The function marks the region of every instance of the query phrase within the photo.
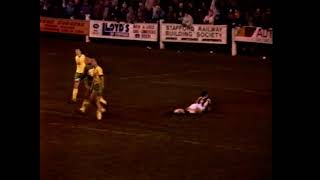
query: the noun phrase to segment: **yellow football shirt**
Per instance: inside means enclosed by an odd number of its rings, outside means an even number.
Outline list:
[[[104,75],[103,73],[103,69],[99,66],[98,66],[94,68],[93,71],[93,82],[94,84],[98,84],[102,83],[102,80],[100,76]]]
[[[80,57],[78,56],[75,57],[76,65],[76,72],[79,73],[83,73],[85,69],[86,64],[85,63],[85,55],[82,54]]]

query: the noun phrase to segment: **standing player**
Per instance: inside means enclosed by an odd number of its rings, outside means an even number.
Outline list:
[[[89,58],[87,55],[85,62],[86,64],[84,72],[84,77],[83,79],[86,90],[86,94],[85,97],[89,97],[90,96],[91,88],[93,80],[92,72],[90,75],[89,71],[91,72],[90,70],[94,68],[97,63],[95,59],[93,58]],[[102,103],[105,105],[107,105],[107,101],[101,96],[100,101]]]
[[[89,99],[90,100],[86,99],[84,100],[80,109],[80,111],[84,113],[86,110],[86,109],[90,103],[90,101],[94,101],[97,107],[97,109],[96,116],[98,120],[101,120],[102,118],[102,113],[106,111],[105,110],[101,104],[102,95],[104,87],[104,77],[103,70],[97,63],[94,59],[93,59],[91,63],[93,66],[93,68],[89,69],[88,72],[89,76],[93,77],[92,78],[92,83],[91,83]]]
[[[84,54],[83,55],[80,49],[76,49],[75,51],[76,57],[75,55],[76,68],[76,72],[74,76],[74,85],[72,93],[72,101],[75,102],[77,101],[78,90],[80,82],[84,77],[84,72],[86,64],[86,58]]]
[[[174,110],[174,113],[177,114],[187,114],[185,113],[192,114],[200,114],[209,110],[210,110],[211,100],[209,97],[207,92],[205,91],[203,91],[200,96],[201,97],[198,97],[196,101],[188,107],[184,109],[180,108]]]

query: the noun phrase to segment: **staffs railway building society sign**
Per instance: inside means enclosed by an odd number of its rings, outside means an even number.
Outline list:
[[[145,24],[141,23],[133,24],[120,22],[106,21],[90,21],[90,37],[100,38],[119,39],[131,40],[150,41],[157,41],[158,32],[157,31],[157,24]]]
[[[197,43],[201,43],[222,44],[226,44],[227,42],[227,26],[225,25],[203,25],[195,24],[189,27],[185,26],[183,26],[180,24],[162,24],[161,29],[161,37],[162,41],[167,42],[178,42]]]

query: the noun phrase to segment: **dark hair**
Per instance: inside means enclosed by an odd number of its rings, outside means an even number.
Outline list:
[[[207,96],[208,94],[208,92],[206,91],[202,91],[201,94],[201,96]]]

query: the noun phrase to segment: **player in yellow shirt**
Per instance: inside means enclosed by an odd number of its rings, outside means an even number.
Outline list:
[[[93,78],[92,73],[90,76],[89,71],[94,68],[95,64],[97,64],[95,59],[93,58],[89,58],[87,55],[86,57],[86,66],[84,72],[84,77],[83,79],[86,90],[85,96],[87,97],[90,96],[92,83],[93,82]],[[100,101],[102,103],[105,105],[107,105],[107,101],[101,96]]]
[[[91,63],[93,66],[94,67],[89,70],[88,71],[89,76],[93,77],[92,78],[92,82],[91,84],[90,95],[89,100],[85,99],[82,104],[82,106],[80,109],[80,111],[84,113],[86,110],[86,109],[90,103],[90,101],[94,101],[97,107],[97,110],[96,115],[98,120],[101,120],[102,118],[102,113],[106,111],[105,110],[101,104],[102,95],[104,87],[104,78],[103,69],[98,65],[94,59],[93,59],[92,63]]]
[[[84,72],[86,65],[86,56],[83,54],[82,53],[80,49],[76,49],[75,51],[76,57],[75,55],[76,68],[76,72],[74,76],[74,85],[72,95],[72,101],[75,102],[76,102],[78,93],[78,90],[80,82],[84,77]]]

